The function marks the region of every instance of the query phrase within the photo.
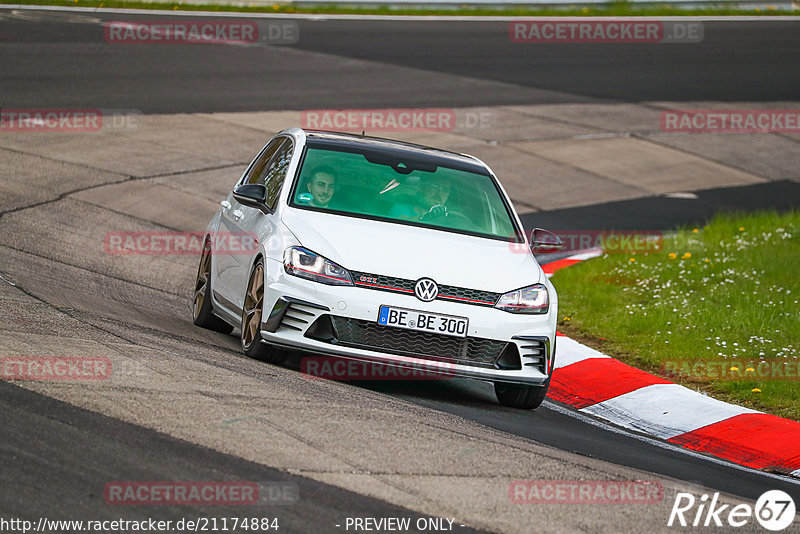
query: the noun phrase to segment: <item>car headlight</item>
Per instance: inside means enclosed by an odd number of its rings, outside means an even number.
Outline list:
[[[496,308],[512,313],[535,314],[546,314],[549,309],[549,298],[547,289],[542,283],[506,293],[500,297],[495,305]]]
[[[284,252],[284,267],[287,274],[303,278],[330,285],[353,285],[351,274],[346,269],[323,257],[302,247],[291,247]]]

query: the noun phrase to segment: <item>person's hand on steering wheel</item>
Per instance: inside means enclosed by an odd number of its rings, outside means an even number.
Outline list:
[[[423,221],[435,218],[447,216],[447,207],[441,204],[439,204],[431,207],[428,212],[422,215],[419,220]]]

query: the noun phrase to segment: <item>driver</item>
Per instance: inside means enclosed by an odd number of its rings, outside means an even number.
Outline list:
[[[443,178],[435,176],[421,178],[417,195],[413,203],[403,203],[395,204],[389,212],[389,216],[402,219],[423,221],[434,218],[447,216],[447,209],[445,205],[450,195],[450,184]]]

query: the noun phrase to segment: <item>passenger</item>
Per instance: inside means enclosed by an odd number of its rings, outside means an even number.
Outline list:
[[[423,221],[439,217],[447,216],[447,209],[445,205],[450,195],[451,188],[448,182],[442,178],[434,176],[432,177],[423,177],[420,182],[417,195],[413,203],[399,203],[394,205],[389,212],[390,217],[402,219]]]
[[[321,165],[314,168],[310,174],[311,177],[307,183],[307,189],[312,197],[307,205],[323,208],[327,208],[335,192],[336,178],[335,171],[329,166],[325,165]]]

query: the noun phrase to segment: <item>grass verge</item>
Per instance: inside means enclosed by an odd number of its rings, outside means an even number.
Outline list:
[[[0,6],[8,4],[73,7],[146,9],[172,11],[192,11],[258,13],[305,14],[403,15],[418,16],[434,15],[441,16],[511,16],[526,17],[559,16],[729,16],[737,15],[758,16],[790,15],[800,16],[800,11],[778,10],[773,6],[768,6],[764,9],[745,9],[723,6],[691,9],[679,8],[654,4],[636,5],[626,1],[615,0],[593,7],[536,8],[528,7],[493,9],[463,5],[457,8],[446,8],[432,7],[428,8],[376,7],[361,7],[344,4],[326,3],[313,6],[299,6],[277,2],[268,6],[200,4],[177,2],[150,2],[134,0],[13,0],[5,2],[0,2]]]
[[[552,279],[559,292],[560,315],[559,328],[564,333],[632,365],[726,401],[800,421],[800,251],[800,212],[719,215],[703,228],[680,228],[674,238],[664,238],[662,251],[636,254],[607,254],[558,271]]]

